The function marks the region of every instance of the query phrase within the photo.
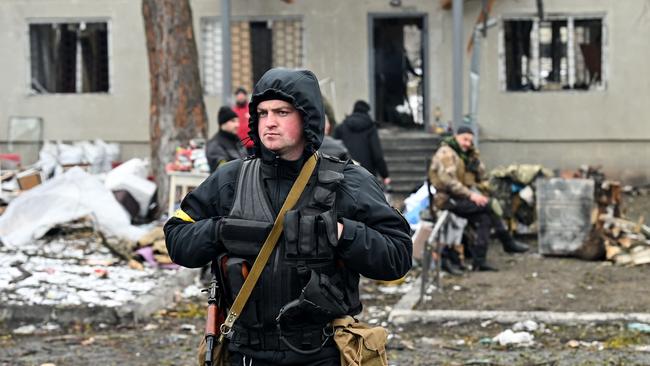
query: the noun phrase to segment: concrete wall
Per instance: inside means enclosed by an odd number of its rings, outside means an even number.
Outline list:
[[[148,141],[148,119],[149,87],[147,62],[142,18],[139,1],[125,0],[95,1],[69,1],[63,0],[41,1],[3,0],[0,4],[0,78],[3,82],[0,91],[0,140],[6,140],[9,116],[31,116],[42,117],[44,124],[44,138],[48,140],[79,140],[101,138],[105,140],[130,143]],[[29,21],[62,20],[107,20],[109,25],[109,44],[110,92],[93,94],[32,94],[29,87],[30,68],[29,58]]]
[[[650,34],[650,4],[644,0],[615,1],[607,0],[544,0],[544,12],[559,14],[604,14],[604,23],[606,28],[603,60],[606,74],[606,88],[601,91],[506,92],[500,89],[499,80],[498,28],[492,29],[483,43],[479,113],[483,155],[489,165],[508,164],[514,160],[519,162],[542,163],[551,168],[575,168],[581,164],[602,165],[609,174],[630,181],[648,181],[650,177],[650,163],[646,158],[650,149],[650,129],[648,125],[650,113],[650,69],[646,66],[650,55],[646,34]],[[500,19],[505,16],[517,14],[536,14],[535,1],[502,0],[495,3],[492,15]],[[480,7],[480,1],[466,2],[465,33],[468,38]],[[452,21],[450,12],[444,21]]]
[[[0,90],[0,142],[7,139],[7,123],[10,116],[34,116],[44,118],[44,139],[73,141],[98,138],[123,143],[123,158],[148,155],[148,115],[149,93],[148,69],[140,0],[97,0],[93,1],[67,0],[3,0],[0,4],[0,55],[0,77],[5,87]],[[336,98],[333,102],[338,119],[350,112],[354,101],[358,99],[369,99],[368,58],[368,13],[415,14],[428,14],[429,29],[437,28],[443,16],[436,1],[426,0],[405,0],[400,8],[392,8],[387,1],[358,0],[354,1],[338,0],[326,1],[306,0],[288,4],[281,1],[255,0],[232,0],[232,18],[236,20],[249,19],[268,19],[287,16],[298,16],[303,20],[304,34],[304,66],[314,71],[319,78],[333,78],[336,88]],[[109,23],[110,75],[110,92],[106,94],[32,94],[29,88],[29,42],[28,25],[30,20],[62,20],[106,19]],[[195,32],[201,54],[199,30],[201,17],[219,16],[219,0],[191,0]],[[435,62],[431,62],[429,88],[432,105],[442,104],[442,89],[434,87],[441,83],[444,73]],[[221,95],[205,96],[209,120],[210,135],[217,130],[216,115],[222,101]],[[431,32],[430,60],[437,59],[442,32]],[[0,152],[7,147],[0,143]]]
[[[0,78],[4,82],[0,92],[0,150],[4,150],[7,133],[7,122],[10,116],[36,116],[44,118],[44,139],[80,140],[99,138],[123,143],[123,158],[148,155],[148,118],[149,90],[148,71],[140,0],[2,0],[0,6]],[[647,62],[650,57],[646,34],[650,34],[650,6],[646,0],[544,0],[545,11],[549,13],[605,14],[606,42],[604,60],[606,67],[606,88],[601,91],[509,92],[500,90],[499,78],[498,29],[491,29],[482,45],[479,120],[481,127],[481,150],[489,167],[514,161],[546,164],[549,168],[572,168],[584,163],[603,165],[608,172],[627,177],[649,177],[650,165],[643,160],[650,148],[650,129],[644,126],[650,112],[650,78]],[[428,102],[430,111],[440,107],[443,121],[451,118],[452,110],[451,58],[452,42],[452,12],[440,9],[438,0],[402,0],[402,7],[391,7],[388,0],[301,0],[289,5],[279,0],[232,0],[232,17],[236,20],[268,19],[296,15],[304,21],[304,66],[314,71],[319,78],[332,77],[336,86],[335,110],[339,119],[349,112],[355,99],[370,99],[368,14],[427,14],[428,30]],[[108,19],[110,27],[110,54],[111,91],[107,94],[88,94],[34,95],[29,92],[28,23],[29,19]],[[498,18],[515,14],[536,14],[535,1],[501,0],[495,3],[492,15]],[[191,0],[197,41],[201,17],[219,15],[219,0]],[[465,40],[469,37],[482,1],[465,1]],[[220,95],[205,97],[210,123],[210,135],[216,131],[216,114],[222,100]],[[469,54],[463,69],[469,69]]]

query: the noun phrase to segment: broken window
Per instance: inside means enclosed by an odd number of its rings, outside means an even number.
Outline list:
[[[77,23],[45,23],[29,25],[30,39],[31,83],[32,90],[37,93],[86,93],[109,92],[108,32],[107,22],[79,22]]]
[[[551,17],[541,20],[537,18],[505,20],[503,24],[503,46],[502,50],[505,67],[505,90],[512,91],[586,90],[603,87],[602,67],[603,29],[602,18],[566,17]]]

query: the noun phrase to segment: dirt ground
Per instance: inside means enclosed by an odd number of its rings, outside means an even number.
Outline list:
[[[533,239],[530,243],[532,253],[513,255],[505,254],[501,248],[494,243],[488,252],[488,261],[501,270],[497,272],[470,273],[461,277],[443,276],[443,292],[433,292],[427,302],[418,307],[421,309],[494,310],[578,311],[585,312],[647,312],[650,301],[646,278],[650,278],[650,266],[626,267],[615,266],[608,262],[589,262],[571,258],[549,258],[536,254],[536,244]]]
[[[488,262],[499,268],[499,272],[472,273],[461,277],[444,276],[442,292],[433,292],[427,302],[418,306],[421,309],[490,310],[578,311],[585,312],[647,312],[650,299],[646,278],[650,278],[650,266],[624,267],[613,265],[609,262],[597,261],[593,262],[570,258],[555,257],[551,258],[538,255],[536,237],[525,237],[520,239],[531,245],[531,249],[528,253],[515,255],[506,254],[496,242],[492,243],[488,253]],[[625,204],[627,217],[634,219],[643,216],[647,222],[650,217],[650,196],[626,196]]]
[[[591,324],[576,326],[546,326],[533,332],[534,342],[528,347],[500,346],[489,340],[512,325],[486,322],[474,323],[414,324],[397,328],[386,322],[390,309],[410,286],[381,286],[365,279],[362,284],[362,299],[367,306],[361,318],[369,323],[386,325],[391,332],[389,347],[389,365],[650,365],[650,334],[631,331],[623,323]],[[528,240],[534,246],[530,254],[506,255],[497,245],[490,248],[488,259],[501,270],[495,273],[473,273],[460,277],[443,277],[443,292],[432,292],[428,301],[419,307],[425,309],[516,310],[646,312],[650,297],[647,287],[650,266],[632,267],[618,267],[602,262],[588,262],[567,258],[545,258],[537,255],[534,240]],[[0,366],[53,364],[57,365],[195,365],[195,350],[202,333],[205,298],[184,299],[147,322],[117,327],[79,325],[66,329],[53,330],[27,335],[17,335],[0,325]],[[628,217],[635,218],[643,214],[647,223],[650,216],[648,197],[627,196]]]
[[[511,326],[487,322],[478,324],[470,323],[447,322],[443,324],[419,324],[397,327],[385,323],[390,305],[399,298],[399,293],[391,293],[390,289],[367,281],[363,287],[375,287],[374,291],[365,294],[368,304],[362,318],[369,322],[388,326],[390,333],[389,349],[389,365],[519,365],[650,365],[650,334],[628,331],[625,324],[586,325],[578,326],[545,326],[534,332],[534,343],[528,347],[500,346],[489,340]],[[94,328],[82,325],[67,329],[23,336],[13,335],[6,329],[0,330],[0,366],[49,364],[57,365],[119,365],[123,366],[156,365],[196,365],[195,352],[203,327],[203,299],[194,298],[184,300],[145,323],[118,327]]]

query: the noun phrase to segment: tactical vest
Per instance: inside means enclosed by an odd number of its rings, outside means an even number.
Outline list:
[[[234,325],[231,343],[262,350],[281,350],[294,349],[292,345],[300,349],[311,349],[323,345],[327,338],[326,325],[336,317],[359,314],[361,307],[358,291],[359,275],[346,269],[333,250],[337,243],[336,191],[341,180],[346,163],[332,157],[321,155],[316,172],[311,177],[308,184],[296,206],[286,213],[282,235],[238,321]],[[219,236],[227,251],[219,259],[221,281],[226,301],[232,303],[274,222],[276,216],[265,190],[261,169],[261,159],[250,159],[243,162],[239,173],[233,205],[228,217],[223,217]]]

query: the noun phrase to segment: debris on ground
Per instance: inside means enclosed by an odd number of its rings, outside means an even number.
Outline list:
[[[147,263],[135,269],[124,259],[107,246],[104,237],[96,231],[92,222],[87,219],[55,227],[41,239],[22,244],[18,248],[5,245],[0,247],[0,303],[7,305],[49,305],[72,306],[85,304],[92,306],[119,307],[151,291],[161,277],[170,276],[172,272],[156,270],[161,265],[151,265]],[[119,241],[109,238],[115,242]]]
[[[620,182],[608,179],[599,167],[583,166],[577,172],[561,172],[561,177],[542,181],[538,205],[542,222],[539,235],[540,252],[545,255],[568,255],[587,260],[609,260],[616,264],[632,266],[650,263],[650,227],[644,224],[645,218],[641,215],[637,220],[624,217],[623,192],[638,194],[642,191],[628,186],[623,187]]]
[[[531,320],[528,320],[523,322],[518,322],[513,325],[512,330],[516,332],[521,331],[534,332],[538,330],[539,329],[543,330],[544,326],[542,323],[541,325],[536,322]]]
[[[515,332],[511,329],[507,329],[496,336],[492,340],[502,346],[512,345],[521,346],[531,346],[534,342],[534,335],[528,332],[523,331],[521,332]]]
[[[540,165],[522,164],[518,165],[510,165],[506,167],[498,167],[492,170],[489,174],[489,181],[488,188],[490,195],[498,201],[501,207],[502,212],[502,216],[511,232],[515,232],[521,234],[528,234],[537,232],[536,221],[537,221],[536,206],[536,187],[535,183],[538,178],[553,177],[553,172]]]
[[[19,247],[40,238],[56,225],[79,219],[87,216],[92,218],[97,228],[108,236],[115,236],[131,240],[136,240],[144,234],[144,230],[131,225],[131,218],[121,205],[117,202],[112,194],[97,177],[85,172],[79,168],[74,168],[36,187],[24,192],[11,202],[4,213],[0,218],[0,238],[4,244],[13,247]]]
[[[647,333],[650,334],[650,324],[640,323],[631,323],[627,325],[627,329],[631,331],[635,331],[643,333]]]

